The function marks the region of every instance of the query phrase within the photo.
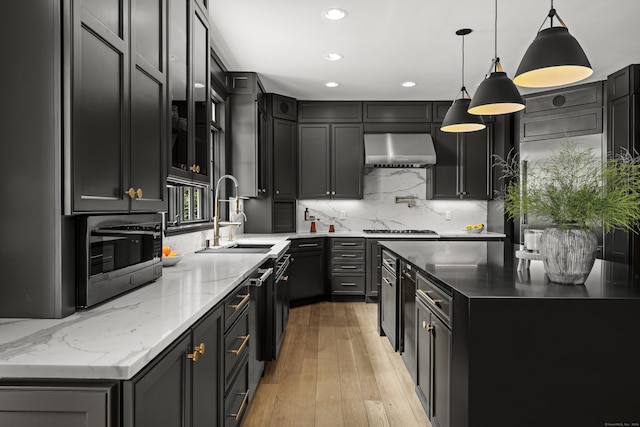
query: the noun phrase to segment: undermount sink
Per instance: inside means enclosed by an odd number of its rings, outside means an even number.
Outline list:
[[[205,248],[196,252],[197,253],[208,253],[212,254],[219,253],[217,254],[226,253],[257,253],[255,254],[267,253],[272,249],[273,244],[245,243],[237,243],[231,246],[221,247],[211,247]]]

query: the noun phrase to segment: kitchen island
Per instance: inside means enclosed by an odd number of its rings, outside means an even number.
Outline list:
[[[598,260],[584,286],[571,286],[549,283],[541,262],[532,262],[529,271],[520,272],[501,257],[500,242],[435,242],[382,242],[381,246],[417,271],[416,334],[417,391],[432,419],[437,410],[436,425],[455,427],[482,426],[578,426],[637,425],[640,421],[640,364],[637,359],[640,354],[640,283],[637,273],[626,265]]]

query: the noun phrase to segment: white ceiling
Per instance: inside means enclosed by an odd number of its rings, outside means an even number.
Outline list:
[[[474,31],[465,38],[465,83],[472,95],[488,69],[494,54],[494,0],[210,0],[211,37],[214,49],[230,71],[256,71],[267,91],[307,100],[446,100],[456,98],[461,84],[461,37],[454,35],[459,28],[470,28]],[[584,82],[599,80],[631,63],[640,63],[640,0],[555,0],[554,7],[585,50],[595,73]],[[550,8],[549,0],[503,0],[498,2],[498,54],[504,69],[512,78],[526,49],[533,39]],[[336,7],[346,9],[349,15],[341,21],[329,21],[322,16],[323,11]],[[327,61],[322,56],[333,51],[345,55],[341,61]],[[408,79],[418,83],[414,88],[404,88],[400,84]],[[326,88],[324,82],[339,81],[339,88]],[[533,91],[521,88],[522,95]]]

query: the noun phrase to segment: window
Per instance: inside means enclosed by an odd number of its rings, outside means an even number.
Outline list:
[[[168,189],[169,202],[167,223],[168,227],[207,222],[211,216],[207,201],[207,197],[210,192],[209,186],[197,186],[188,184],[170,183]]]

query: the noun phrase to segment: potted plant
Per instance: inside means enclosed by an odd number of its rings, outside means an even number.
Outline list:
[[[561,144],[560,150],[547,159],[528,162],[526,177],[520,174],[518,160],[511,152],[506,160],[498,157],[494,165],[501,166],[505,180],[504,195],[504,209],[510,220],[526,215],[536,221],[548,224],[541,238],[541,253],[547,274],[552,282],[571,284],[583,284],[591,271],[596,256],[597,242],[596,230],[608,232],[618,229],[636,231],[636,226],[640,220],[640,157],[627,152],[603,160],[600,155],[587,148],[581,148],[574,142]]]

